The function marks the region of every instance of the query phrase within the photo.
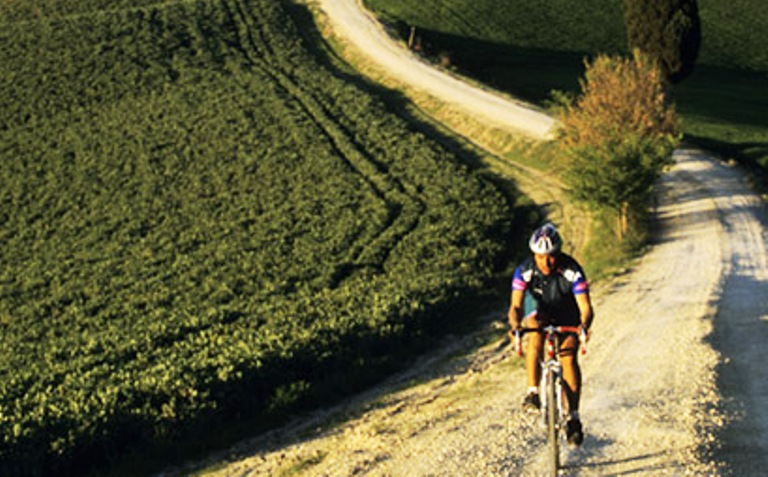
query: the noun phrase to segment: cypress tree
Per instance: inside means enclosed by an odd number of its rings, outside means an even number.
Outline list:
[[[673,84],[678,83],[692,72],[701,44],[701,29],[696,0],[623,0],[624,13],[629,49],[639,49],[659,62],[667,80]]]

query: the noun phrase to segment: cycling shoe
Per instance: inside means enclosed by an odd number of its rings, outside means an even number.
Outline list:
[[[574,445],[578,446],[582,444],[584,437],[581,423],[579,419],[571,419],[567,422],[566,429],[566,434],[568,443]]]
[[[538,411],[541,407],[541,403],[540,398],[538,393],[532,392],[526,395],[523,401],[523,408],[534,411]]]

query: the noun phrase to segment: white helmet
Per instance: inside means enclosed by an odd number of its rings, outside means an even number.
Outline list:
[[[529,247],[533,253],[547,255],[556,253],[560,251],[562,244],[562,240],[555,226],[551,223],[547,223],[536,230],[532,235],[529,242]]]

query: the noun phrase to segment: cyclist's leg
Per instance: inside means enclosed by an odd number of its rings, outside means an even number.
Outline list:
[[[538,387],[541,375],[540,363],[543,351],[543,339],[541,333],[527,333],[526,359],[527,381],[529,389]],[[537,318],[537,305],[535,300],[530,293],[526,291],[523,304],[524,316],[522,326],[527,327],[539,327],[540,324]]]
[[[569,414],[568,420],[566,426],[566,435],[569,443],[578,446],[582,444],[584,439],[584,435],[579,415],[578,414],[581,389],[581,375],[578,360],[578,338],[574,335],[569,335],[562,341],[560,359],[562,365],[563,379],[565,382],[565,391],[568,402]]]
[[[568,334],[564,339],[560,347],[560,360],[562,365],[563,377],[566,385],[565,387],[569,408],[570,413],[578,412],[580,399],[581,385],[581,375],[578,360],[578,352],[579,342],[576,335]]]
[[[543,337],[541,333],[528,333],[527,337],[528,341],[527,345],[526,354],[527,383],[529,388],[538,387],[541,377],[541,368],[540,363],[542,358],[543,348]],[[538,328],[539,324],[534,315],[527,320],[526,326]]]

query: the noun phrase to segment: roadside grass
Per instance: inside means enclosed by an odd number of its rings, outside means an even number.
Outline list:
[[[593,215],[593,220],[591,224],[591,234],[592,238],[585,248],[583,255],[583,264],[585,271],[591,283],[600,282],[625,272],[644,249],[636,244],[643,242],[644,237],[632,236],[627,238],[629,246],[622,246],[616,236],[614,226],[617,216],[605,210],[603,213]]]
[[[326,453],[320,452],[312,455],[304,457],[298,462],[292,465],[288,468],[278,474],[280,477],[298,475],[304,472],[323,461],[327,455]]]

